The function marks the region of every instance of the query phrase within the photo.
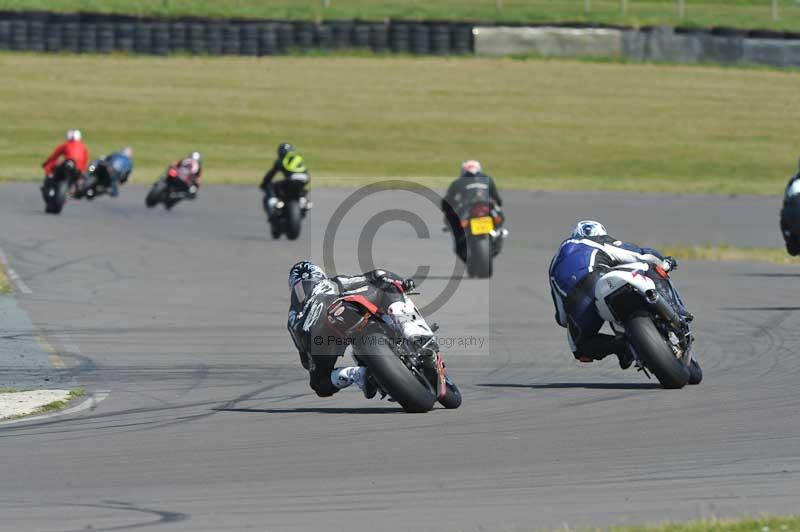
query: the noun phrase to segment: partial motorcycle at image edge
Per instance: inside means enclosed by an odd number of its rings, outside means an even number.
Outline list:
[[[786,247],[787,253],[792,256],[800,255],[800,179],[796,176],[787,187],[782,208],[780,212],[780,225],[781,231]]]
[[[60,214],[66,202],[69,190],[77,185],[81,177],[81,173],[74,160],[67,159],[58,166],[53,172],[52,178],[46,177],[41,188],[42,196],[45,203],[45,212],[52,214]]]
[[[267,214],[272,238],[277,240],[283,234],[290,240],[295,240],[300,236],[302,222],[313,205],[305,196],[305,191],[308,181],[307,173],[295,173],[290,178],[273,184],[275,195],[272,207],[268,205],[269,198],[264,197],[264,209]]]
[[[693,336],[688,325],[694,318],[685,309],[668,273],[659,266],[653,266],[643,262],[620,265],[612,268],[599,279],[595,287],[595,302],[599,315],[610,324],[615,333],[622,334],[628,343],[638,368],[648,374],[652,372],[664,388],[677,389],[689,384],[700,384],[703,376],[699,363],[692,357]]]
[[[173,164],[151,187],[145,199],[145,205],[150,209],[162,203],[167,211],[183,199],[194,199],[197,193],[198,187],[188,179],[183,179]]]
[[[459,255],[466,266],[468,277],[485,278],[491,278],[493,271],[493,260],[501,252],[503,244],[509,233],[505,226],[505,218],[501,211],[492,201],[478,201],[465,206],[457,213],[459,217],[462,235],[453,235],[458,250],[458,239],[462,237],[465,241],[462,248],[466,256]],[[446,231],[450,228],[446,227]]]
[[[455,409],[461,405],[462,399],[460,390],[447,374],[442,356],[434,333],[439,327],[435,325],[429,327],[408,295],[403,293],[400,300],[391,305],[403,304],[405,316],[414,316],[414,320],[403,324],[407,331],[409,326],[415,331],[414,340],[407,340],[400,325],[393,319],[388,310],[380,308],[365,296],[355,293],[350,293],[337,298],[325,306],[322,301],[315,302],[308,314],[316,317],[309,333],[315,338],[324,337],[326,342],[334,339],[352,347],[353,356],[359,365],[367,368],[382,397],[389,397],[409,413],[423,413],[431,410],[437,401],[446,408]]]

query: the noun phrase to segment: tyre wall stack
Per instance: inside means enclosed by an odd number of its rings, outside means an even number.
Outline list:
[[[116,52],[155,55],[175,54],[263,56],[315,50],[369,50],[379,53],[404,53],[422,55],[473,54],[473,24],[458,22],[434,22],[333,20],[320,23],[284,20],[167,19],[159,19],[90,13],[70,14],[43,12],[14,12],[0,11],[0,50],[105,54]]]

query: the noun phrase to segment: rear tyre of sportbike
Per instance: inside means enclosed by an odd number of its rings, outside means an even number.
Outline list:
[[[695,360],[693,358],[689,366],[689,375],[688,384],[692,385],[696,385],[701,383],[703,378],[703,373],[699,363]]]
[[[289,240],[294,240],[298,238],[300,233],[301,227],[302,213],[299,204],[296,200],[287,201],[284,211],[286,230],[286,235]]]
[[[422,382],[423,377],[415,375],[400,359],[391,348],[392,340],[382,334],[374,333],[366,335],[354,348],[358,359],[367,366],[372,376],[382,389],[408,413],[422,413],[430,411],[437,400],[435,391],[430,384]]]
[[[282,233],[281,226],[281,221],[277,218],[273,220],[268,220],[270,227],[270,233],[273,239],[275,240],[279,239]]]
[[[800,240],[795,234],[791,234],[784,237],[787,253],[792,256],[797,256],[800,252]]]
[[[52,214],[60,214],[66,201],[67,191],[68,186],[65,180],[55,185],[53,197],[48,195],[46,201],[46,212]]]
[[[440,404],[447,409],[456,409],[462,404],[462,396],[460,390],[456,384],[451,381],[449,377],[446,378],[447,392],[443,397],[438,399]]]
[[[682,389],[689,381],[689,369],[676,357],[665,339],[661,335],[648,314],[642,313],[632,316],[625,324],[625,329],[629,340],[644,364],[656,377],[664,388],[671,389]]]
[[[161,202],[166,191],[166,184],[162,181],[158,181],[152,186],[145,199],[145,203],[148,208],[153,208]]]
[[[467,259],[466,264],[469,277],[488,278],[492,276],[492,257],[491,242],[489,238],[485,236],[476,238],[472,237],[468,237],[467,246]]]

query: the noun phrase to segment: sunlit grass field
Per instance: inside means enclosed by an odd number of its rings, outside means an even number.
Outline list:
[[[426,184],[443,187],[464,158],[479,158],[503,187],[730,193],[779,194],[796,166],[800,123],[792,117],[800,102],[800,73],[787,71],[544,60],[338,57],[210,58],[0,54],[3,81],[0,85],[0,179],[40,179],[40,164],[69,127],[80,127],[94,157],[128,144],[134,148],[134,181],[151,182],[168,162],[195,149],[204,152],[206,182],[256,184],[273,158],[277,142],[292,141],[306,157],[316,184],[359,184],[377,177],[419,177]]]
[[[800,30],[800,6],[793,0],[778,0],[778,21],[772,19],[771,0],[685,0],[686,9],[684,18],[679,18],[675,0],[626,0],[624,13],[620,0],[590,0],[589,4],[582,0],[466,0],[330,0],[328,9],[321,0],[0,0],[0,9],[42,9],[64,11],[92,11],[122,13],[141,15],[283,18],[308,19],[347,19],[356,18],[378,20],[389,18],[424,19],[463,19],[525,23],[572,21],[587,21],[629,25],[662,24],[705,26],[730,26],[791,29]]]

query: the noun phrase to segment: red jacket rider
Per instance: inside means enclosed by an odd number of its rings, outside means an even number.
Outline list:
[[[70,159],[74,161],[78,169],[82,173],[86,172],[89,160],[89,156],[87,147],[82,141],[82,135],[80,130],[69,130],[66,135],[66,141],[58,146],[43,165],[46,176],[52,176],[54,170],[62,162]]]

